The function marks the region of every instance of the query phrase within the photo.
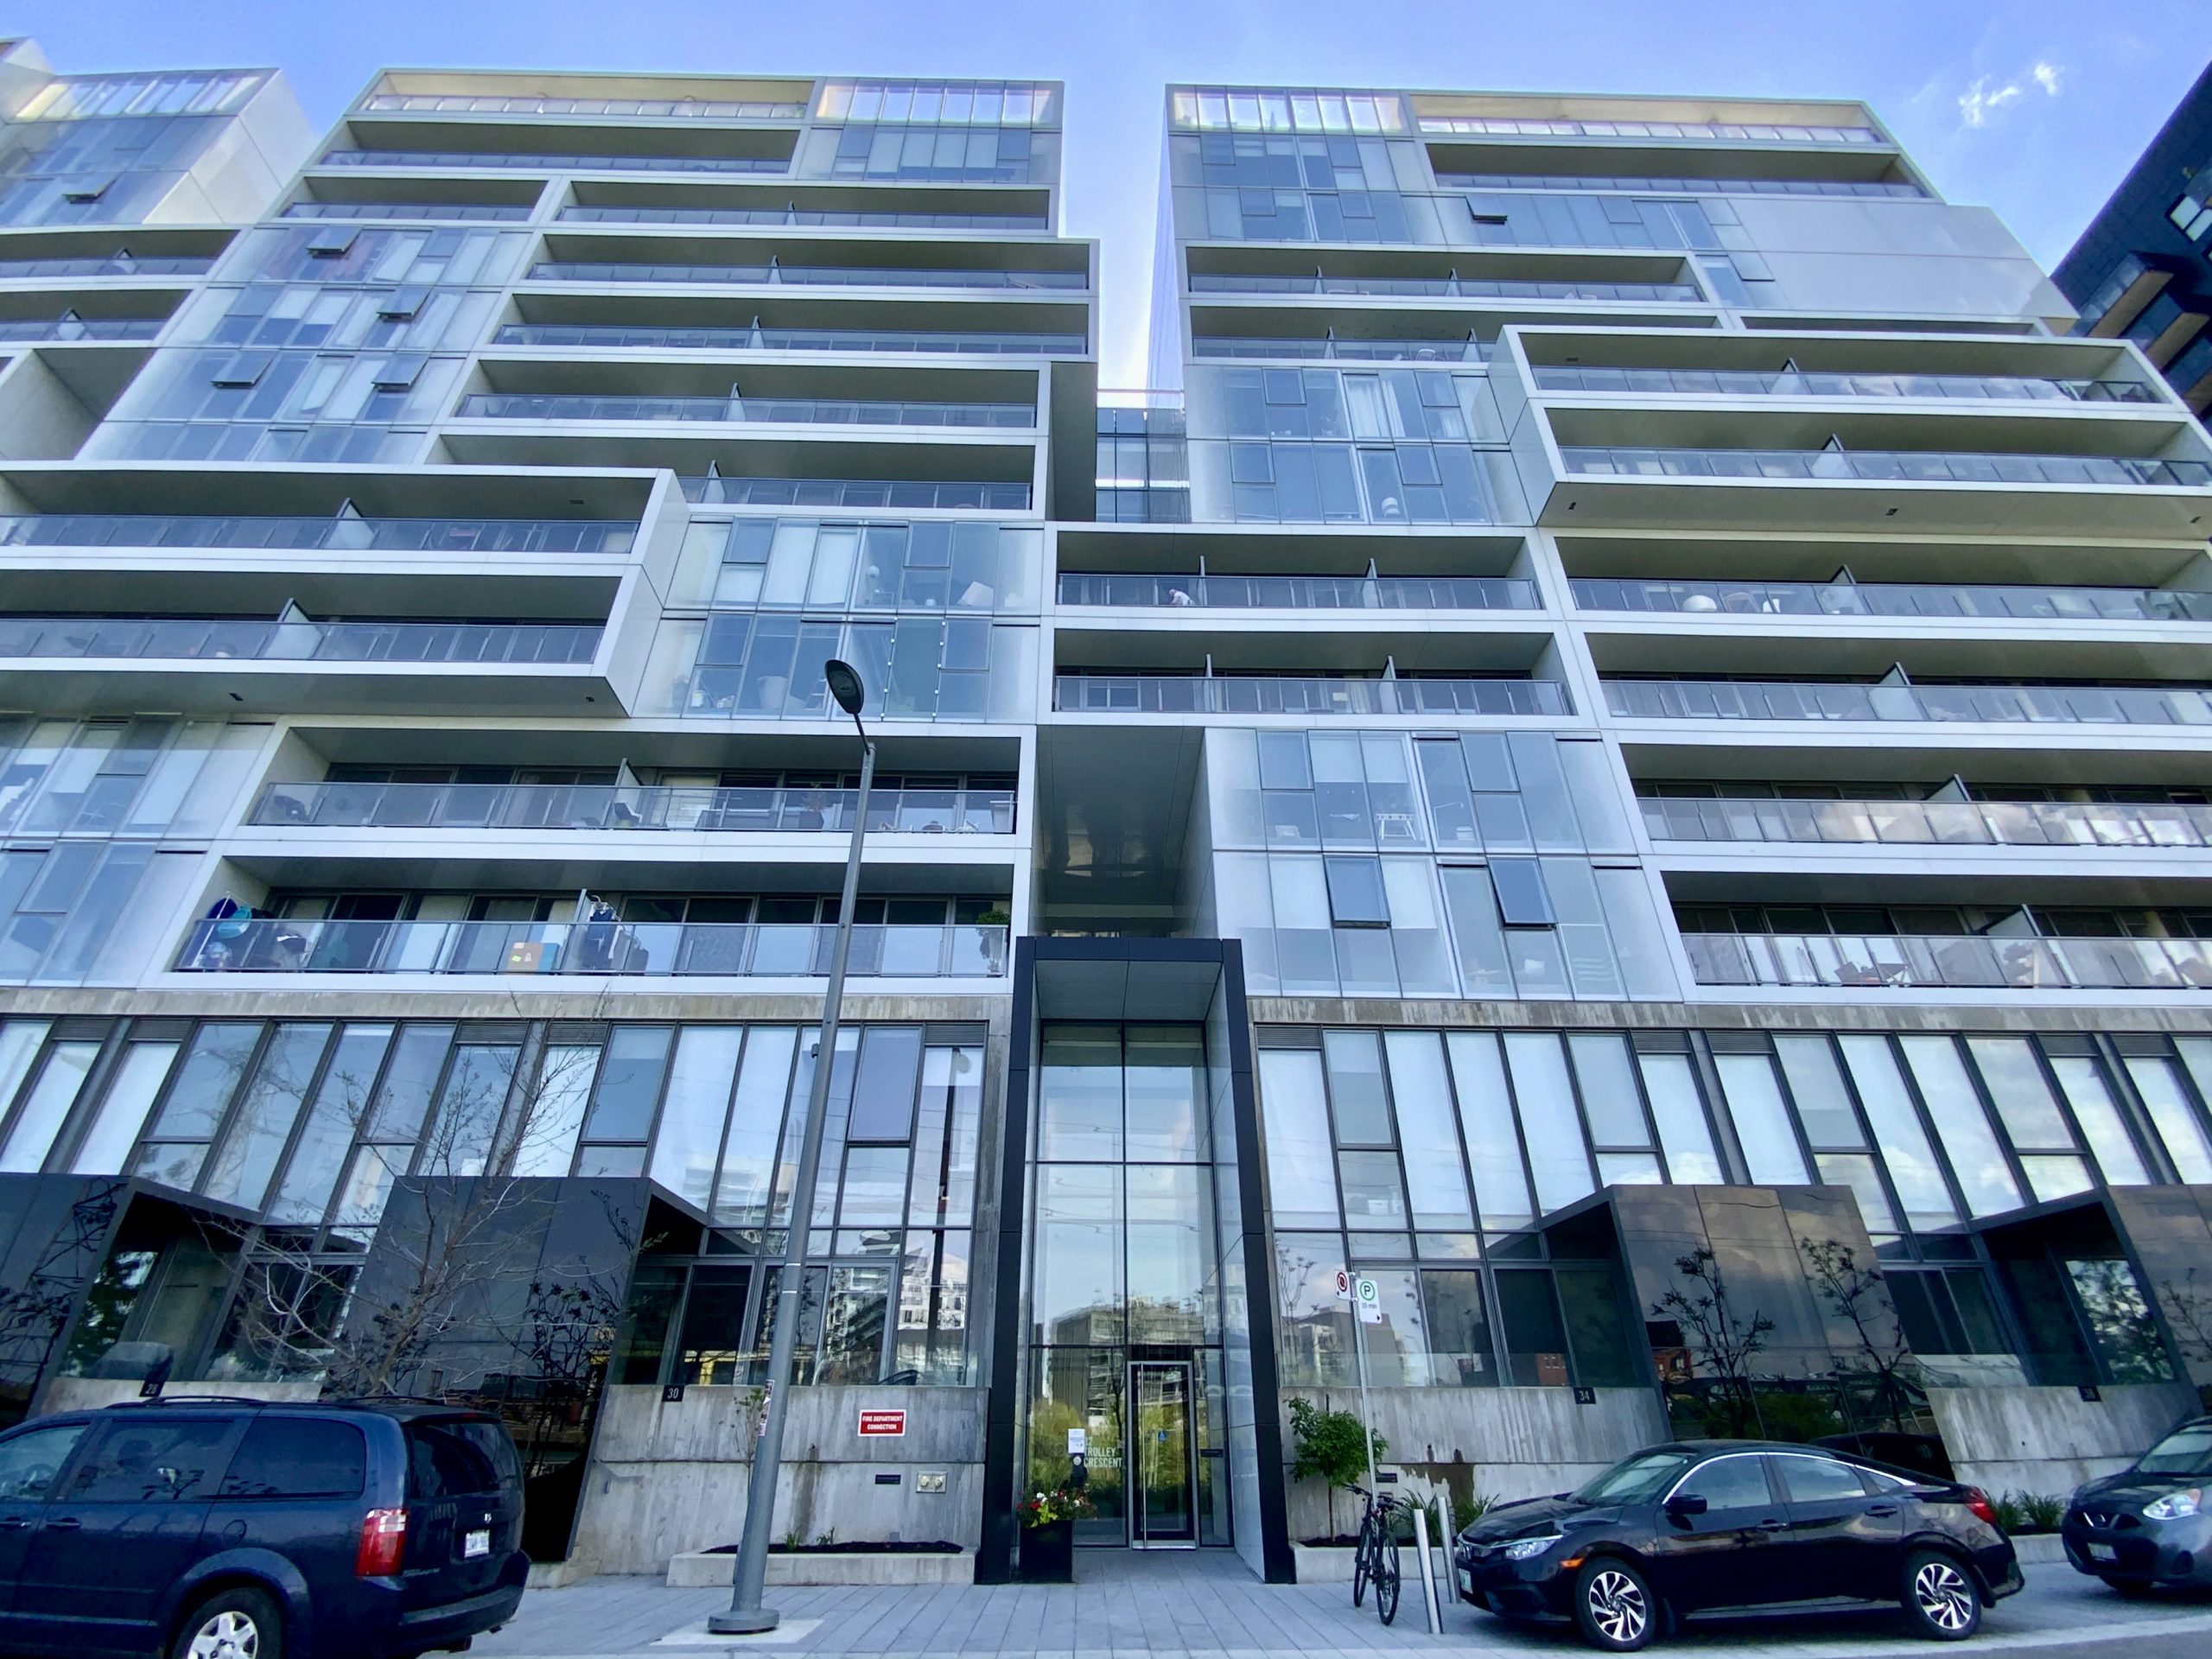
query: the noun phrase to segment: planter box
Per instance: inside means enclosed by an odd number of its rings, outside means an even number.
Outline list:
[[[2012,1540],[2018,1558],[2023,1567],[2050,1566],[2068,1567],[2062,1535],[2052,1533],[2014,1536]]]
[[[1072,1520],[1067,1520],[1021,1529],[1019,1558],[1019,1576],[1021,1581],[1031,1583],[1068,1584],[1072,1582]]]
[[[1357,1549],[1350,1547],[1325,1547],[1294,1543],[1292,1547],[1296,1582],[1302,1585],[1312,1584],[1351,1583]]]
[[[974,1581],[974,1555],[964,1550],[956,1553],[844,1554],[831,1552],[772,1552],[767,1560],[766,1583],[772,1586],[877,1586],[965,1584]],[[736,1559],[734,1552],[698,1551],[677,1554],[669,1562],[664,1582],[671,1587],[715,1587],[733,1585]]]

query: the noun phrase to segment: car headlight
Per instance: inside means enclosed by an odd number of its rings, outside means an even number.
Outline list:
[[[2147,1503],[2141,1513],[2147,1518],[2159,1521],[2188,1517],[2198,1514],[2202,1495],[2201,1489],[2186,1489],[2168,1493]]]
[[[1517,1561],[1532,1559],[1541,1554],[1560,1540],[1561,1535],[1554,1534],[1515,1541],[1505,1545],[1503,1552],[1506,1559]]]

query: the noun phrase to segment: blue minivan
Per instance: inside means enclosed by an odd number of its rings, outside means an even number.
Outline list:
[[[457,1650],[512,1618],[525,1583],[520,1460],[502,1422],[489,1414],[397,1401],[276,1405],[217,1398],[156,1400],[40,1418],[0,1435],[0,1653],[100,1653],[176,1659],[408,1659],[436,1649]]]

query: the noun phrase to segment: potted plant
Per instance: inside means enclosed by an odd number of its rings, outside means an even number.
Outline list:
[[[994,906],[979,913],[975,922],[979,931],[979,938],[992,975],[1002,975],[1005,969],[1007,946],[1006,929],[1011,922],[1010,912],[1002,906]]]
[[[1086,1493],[1061,1487],[1048,1492],[1040,1491],[1015,1506],[1023,1529],[1019,1560],[1020,1576],[1025,1582],[1071,1583],[1073,1521],[1096,1514],[1096,1506]]]

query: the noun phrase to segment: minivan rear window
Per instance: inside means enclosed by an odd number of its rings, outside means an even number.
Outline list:
[[[357,1498],[364,1489],[366,1459],[365,1438],[359,1427],[347,1421],[263,1415],[256,1419],[249,1427],[218,1492],[220,1497]]]
[[[487,1419],[450,1418],[411,1421],[404,1425],[409,1451],[409,1495],[410,1499],[423,1500],[493,1492],[519,1481],[519,1462],[504,1427]]]

